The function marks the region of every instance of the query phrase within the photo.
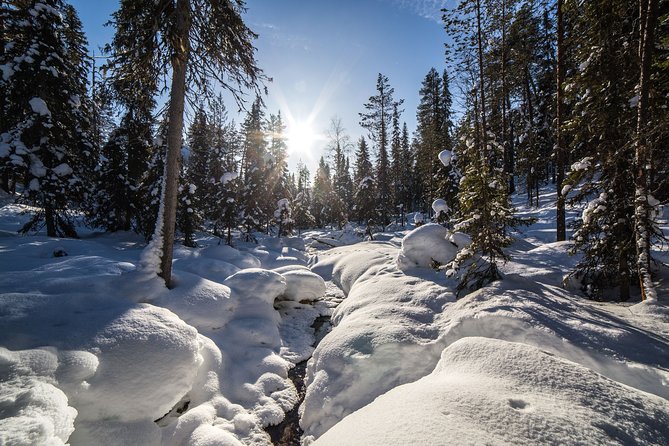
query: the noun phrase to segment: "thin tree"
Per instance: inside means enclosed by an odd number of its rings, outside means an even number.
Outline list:
[[[556,172],[557,204],[556,216],[557,220],[556,237],[557,241],[562,241],[566,240],[565,196],[563,189],[563,185],[565,177],[565,156],[564,137],[562,128],[563,124],[563,90],[565,74],[564,69],[564,21],[563,0],[557,0],[557,43],[556,92],[556,141],[555,150]]]
[[[163,78],[171,74],[170,97],[168,115],[167,153],[160,214],[152,242],[145,258],[147,267],[153,268],[152,259],[159,257],[160,263],[157,273],[165,280],[166,286],[170,287],[176,214],[179,167],[179,155],[182,143],[183,117],[186,95],[190,87],[194,87],[206,96],[211,95],[213,84],[217,84],[230,91],[239,104],[243,104],[242,89],[253,89],[259,92],[259,84],[264,78],[261,70],[256,66],[255,51],[252,42],[257,36],[244,24],[241,15],[245,9],[243,0],[122,0],[120,9],[115,17],[117,26],[120,18],[132,22],[135,18],[122,12],[139,8],[150,13],[154,18],[153,25],[144,33],[148,38],[142,41],[142,51],[137,52],[137,59],[148,54],[158,61],[159,70],[152,74],[157,78]]]
[[[639,81],[639,92],[635,152],[636,177],[635,204],[635,230],[637,261],[637,273],[639,278],[642,300],[656,300],[657,298],[651,278],[650,267],[650,249],[653,226],[651,215],[653,205],[649,191],[649,170],[651,161],[649,144],[645,134],[647,130],[649,111],[650,76],[654,45],[654,33],[657,16],[657,0],[640,0],[640,43],[639,47],[641,67]]]

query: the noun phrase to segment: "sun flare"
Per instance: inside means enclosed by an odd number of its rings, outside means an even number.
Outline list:
[[[315,132],[309,123],[297,121],[289,124],[287,131],[287,144],[289,152],[303,154],[309,153],[313,148],[313,144],[319,139],[319,135]]]

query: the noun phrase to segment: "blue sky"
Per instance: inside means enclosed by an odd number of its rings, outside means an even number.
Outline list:
[[[439,18],[439,11],[447,0],[301,0],[247,0],[246,24],[260,36],[255,43],[259,65],[274,82],[268,84],[269,95],[266,99],[268,113],[275,113],[280,109],[288,125],[290,158],[289,163],[293,169],[300,158],[313,172],[326,144],[324,135],[333,116],[340,117],[347,132],[354,141],[366,132],[357,125],[364,104],[374,92],[378,72],[388,76],[396,98],[405,100],[403,117],[412,132],[415,127],[415,112],[421,80],[432,66],[441,71],[444,67],[444,43],[446,36]],[[92,48],[108,42],[114,33],[112,28],[102,26],[117,7],[117,1],[74,0]],[[235,117],[236,106],[230,102],[231,117]]]

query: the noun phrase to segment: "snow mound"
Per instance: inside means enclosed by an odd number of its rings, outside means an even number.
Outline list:
[[[431,206],[434,211],[436,216],[437,216],[441,213],[439,212],[443,212],[447,214],[450,210],[450,209],[445,200],[441,199],[435,199],[432,204],[432,206]]]
[[[171,292],[163,292],[158,298],[150,302],[154,304],[169,309],[178,315],[187,323],[195,327],[201,332],[206,332],[219,328],[228,322],[239,303],[231,299],[231,291],[228,286],[208,280],[196,275],[180,271],[174,271],[174,281],[178,286]]]
[[[301,412],[300,424],[308,436],[319,436],[344,417],[397,385],[415,380],[429,373],[437,362],[441,351],[431,347],[440,334],[436,321],[445,304],[455,298],[449,290],[433,282],[404,274],[393,265],[397,250],[391,243],[366,242],[321,253],[312,270],[332,278],[348,295],[332,315],[333,329],[319,344],[308,364],[306,377],[307,389]],[[439,273],[426,271],[437,279]]]
[[[253,296],[266,302],[272,304],[276,298],[284,293],[286,289],[286,280],[281,274],[271,271],[258,268],[250,268],[239,271],[228,278],[222,283],[233,291],[242,295]]]
[[[298,269],[281,273],[286,282],[286,289],[283,295],[286,299],[299,302],[304,301],[313,301],[324,295],[326,288],[323,278],[310,271]]]
[[[534,347],[500,340],[470,337],[456,342],[443,351],[440,362],[432,373],[416,382],[395,388],[362,409],[348,416],[313,444],[320,445],[360,444],[369,445],[408,444],[435,444],[435,432],[439,433],[439,444],[501,444],[530,445],[556,443],[565,444],[637,444],[660,445],[669,437],[669,401],[622,385],[577,364],[566,361]]]
[[[456,245],[458,249],[468,248],[471,245],[472,241],[471,237],[467,234],[462,232],[452,232],[454,233],[449,233],[448,240],[452,243]]]
[[[201,361],[197,331],[185,323],[168,310],[150,305],[141,305],[127,311],[104,328],[95,338],[92,348],[100,362],[96,374],[87,381],[90,385],[85,391],[78,394],[75,399],[75,407],[81,408],[78,423],[82,419],[96,424],[106,417],[121,421],[147,420],[153,421],[168,412],[190,388]]]
[[[259,268],[261,264],[260,260],[251,254],[240,251],[228,245],[218,245],[205,248],[200,251],[200,256],[202,257],[221,260],[232,264],[240,269],[251,268]]]
[[[234,274],[240,270],[239,267],[229,262],[213,258],[208,258],[200,256],[196,258],[178,259],[174,264],[174,268],[178,270],[186,271],[200,276],[207,279],[218,282],[222,282],[229,276]]]
[[[437,224],[432,223],[423,225],[413,230],[406,235],[402,242],[402,248],[397,259],[398,266],[403,270],[415,267],[429,268],[434,266],[434,261],[442,265],[448,263],[454,259],[457,253],[457,247],[448,240],[448,230],[442,226]]]

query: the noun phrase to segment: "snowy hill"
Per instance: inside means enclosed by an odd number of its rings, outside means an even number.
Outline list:
[[[203,235],[198,241],[202,248],[177,248],[174,265],[176,286],[171,290],[136,269],[144,244],[134,233],[85,233],[80,240],[15,235],[25,217],[20,206],[5,204],[0,214],[0,444],[144,445],[271,444],[268,426],[280,423],[290,409],[289,422],[304,429],[303,443],[342,445],[439,444],[663,444],[669,443],[669,321],[666,274],[660,276],[658,305],[595,303],[580,297],[577,284],[561,285],[575,260],[566,254],[569,242],[551,243],[551,194],[546,193],[538,210],[515,204],[523,215],[537,217],[536,223],[517,235],[510,262],[504,268],[505,279],[456,300],[454,282],[429,266],[434,255],[454,256],[455,247],[447,238],[462,246],[467,240],[430,225],[410,233],[379,234],[376,242],[364,242],[351,231],[310,232],[302,238],[260,239],[258,245],[237,243],[233,249]],[[304,401],[300,403],[300,386],[291,381],[307,359]],[[330,315],[332,327],[315,330]],[[278,444],[298,444],[296,439],[281,441],[272,434]],[[655,254],[666,261],[667,252]]]

